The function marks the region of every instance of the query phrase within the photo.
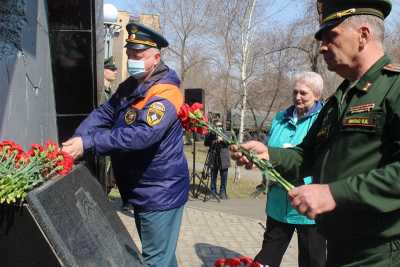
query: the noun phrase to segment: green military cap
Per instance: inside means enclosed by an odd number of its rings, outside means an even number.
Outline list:
[[[139,23],[134,22],[129,24],[125,27],[128,33],[128,38],[126,39],[126,43],[125,47],[136,50],[140,50],[150,48],[156,48],[160,49],[164,47],[168,47],[169,43],[162,35],[151,29]]]
[[[113,61],[113,57],[112,56],[110,57],[105,59],[104,62],[104,68],[107,69],[113,70],[117,70],[117,67],[115,65]]]
[[[315,36],[316,40],[321,40],[321,35],[324,30],[330,29],[344,21],[347,17],[355,15],[371,15],[379,17],[383,20],[388,16],[390,12],[392,7],[391,0],[317,0],[317,4],[318,12],[320,16],[320,27]]]

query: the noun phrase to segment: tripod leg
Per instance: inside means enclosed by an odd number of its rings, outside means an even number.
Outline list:
[[[210,168],[208,165],[205,173],[206,177],[202,177],[203,179],[201,180],[203,184],[206,191],[205,191],[204,195],[203,202],[205,202],[211,198],[207,198],[210,193],[218,202],[220,202],[220,198],[219,197],[216,193],[216,192],[211,190],[210,187],[210,182],[211,184],[210,177],[211,177],[210,172]]]
[[[197,198],[198,194],[198,185],[196,189],[196,179],[197,173],[193,172],[192,173],[192,190],[191,190],[193,198]]]
[[[197,177],[198,182],[197,186],[194,182],[193,187],[194,185],[193,189],[193,193],[194,191],[193,196],[194,198],[198,198],[200,193],[201,187],[201,178],[198,173],[193,174]]]

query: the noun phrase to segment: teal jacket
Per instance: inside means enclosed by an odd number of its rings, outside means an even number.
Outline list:
[[[317,117],[322,107],[322,102],[316,102],[309,112],[303,118],[296,120],[294,116],[295,107],[292,106],[285,110],[277,113],[274,119],[266,141],[269,147],[274,147],[278,148],[295,146],[301,142]],[[292,224],[315,224],[315,220],[311,220],[304,216],[299,214],[290,204],[286,190],[278,184],[274,184],[269,187],[267,198],[266,214],[276,220],[280,222]],[[308,184],[312,182],[312,177],[308,176],[303,179],[305,184]]]

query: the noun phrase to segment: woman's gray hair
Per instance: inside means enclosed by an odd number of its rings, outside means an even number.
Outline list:
[[[318,99],[321,98],[323,90],[324,85],[323,84],[323,80],[320,74],[314,72],[308,71],[303,71],[305,72],[300,72],[295,74],[294,79],[295,83],[297,82],[301,82],[303,83],[310,88]]]

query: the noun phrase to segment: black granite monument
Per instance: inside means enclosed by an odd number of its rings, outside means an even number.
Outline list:
[[[100,185],[84,165],[79,165],[68,175],[64,177],[58,177],[46,183],[28,194],[27,203],[21,208],[12,207],[3,205],[0,209],[0,245],[1,257],[0,262],[2,267],[17,267],[21,266],[38,267],[50,266],[101,267],[145,266],[139,251],[112,206],[108,201]]]

